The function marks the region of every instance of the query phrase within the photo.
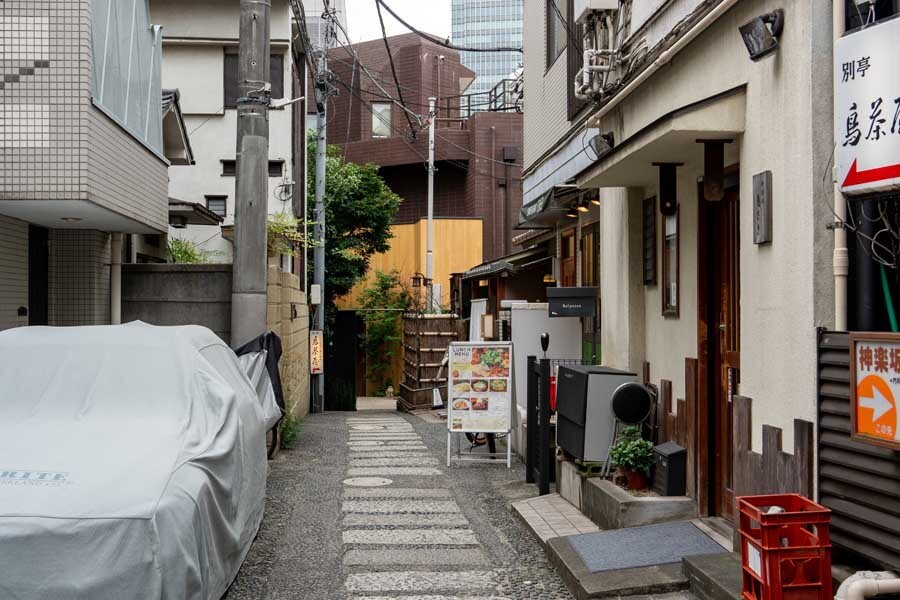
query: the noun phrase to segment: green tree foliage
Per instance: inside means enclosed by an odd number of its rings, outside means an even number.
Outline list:
[[[400,198],[390,190],[378,173],[378,168],[375,164],[360,165],[345,162],[338,146],[329,146],[327,153],[325,197],[326,225],[325,238],[325,303],[333,306],[334,299],[347,293],[366,275],[372,255],[388,251],[392,237],[390,226],[399,207]],[[315,161],[310,159],[307,180],[309,199],[315,198]],[[308,155],[314,158],[316,142],[314,134],[308,137]],[[309,237],[315,239],[311,227]]]
[[[196,244],[189,240],[169,237],[167,247],[167,254],[170,262],[190,264],[205,263],[209,261],[215,253],[202,250]]]
[[[365,331],[362,335],[362,346],[366,356],[366,376],[368,380],[378,385],[380,390],[385,388],[388,384],[386,376],[394,358],[401,351],[402,337],[401,324],[403,312],[411,307],[411,296],[404,285],[399,272],[395,270],[388,273],[376,271],[375,279],[362,293],[363,320],[365,324]]]

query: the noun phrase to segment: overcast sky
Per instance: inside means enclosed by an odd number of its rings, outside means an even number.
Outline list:
[[[385,0],[385,3],[406,21],[416,28],[444,39],[449,37],[451,27],[450,0]],[[380,38],[381,34],[375,0],[346,0],[349,33],[354,43]],[[388,36],[406,33],[409,31],[384,10],[382,12]]]

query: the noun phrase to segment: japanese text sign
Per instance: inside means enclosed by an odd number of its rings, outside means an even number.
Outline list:
[[[507,342],[453,342],[449,348],[448,409],[448,429],[452,432],[482,432],[505,433],[511,429],[512,393],[512,345]]]
[[[900,399],[900,334],[878,333],[860,333],[850,335],[851,379],[851,431],[855,439],[900,449],[900,433],[898,429],[897,399]]]
[[[845,194],[860,194],[900,187],[900,64],[897,59],[900,54],[900,19],[880,23],[843,37],[836,42],[834,56],[836,178]]]
[[[316,375],[323,373],[324,361],[324,344],[322,331],[312,330],[310,334],[309,352],[310,358],[310,374]]]

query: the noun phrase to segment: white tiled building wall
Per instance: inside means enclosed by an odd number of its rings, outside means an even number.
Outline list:
[[[28,223],[0,215],[0,330],[21,326],[28,324],[28,318],[17,316],[19,307],[28,306]]]

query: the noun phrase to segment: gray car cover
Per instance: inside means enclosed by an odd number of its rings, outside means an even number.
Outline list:
[[[0,331],[0,599],[218,599],[224,594],[241,564],[258,529],[263,513],[267,467],[265,441],[266,415],[235,354],[209,330],[201,327],[159,327],[136,323],[119,326],[60,328],[34,327]]]

